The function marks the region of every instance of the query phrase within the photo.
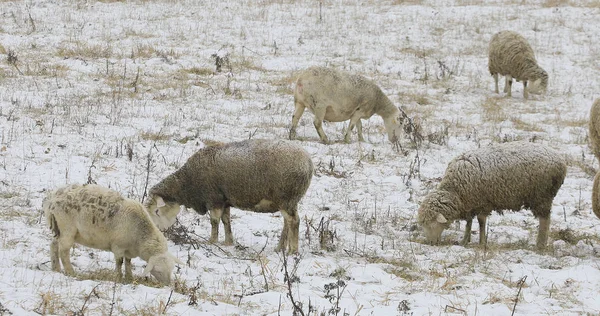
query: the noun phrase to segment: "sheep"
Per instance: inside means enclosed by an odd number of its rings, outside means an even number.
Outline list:
[[[589,137],[591,145],[592,151],[596,158],[600,161],[600,99],[598,97],[592,105],[590,112],[589,125]]]
[[[131,258],[140,257],[148,263],[144,271],[144,275],[151,274],[162,284],[167,285],[171,283],[171,274],[175,263],[183,264],[180,260],[168,252],[166,239],[150,218],[142,204],[136,201],[124,198],[116,191],[92,184],[84,185],[74,184],[57,189],[50,193],[44,198],[42,205],[47,221],[54,235],[50,246],[52,271],[61,272],[59,258],[67,275],[74,275],[74,271],[70,261],[70,249],[76,243],[89,247],[113,252],[116,260],[116,266],[115,270],[118,280],[122,279],[121,265],[125,262],[125,277],[128,281],[132,279]]]
[[[595,176],[593,181],[592,196],[592,209],[595,215],[599,218],[600,218],[600,172],[598,172]]]
[[[322,121],[339,122],[350,120],[344,139],[346,143],[350,142],[350,132],[356,125],[359,141],[364,142],[361,119],[367,119],[376,114],[382,117],[390,142],[396,143],[403,128],[403,124],[406,114],[394,105],[375,83],[359,75],[354,75],[324,67],[311,67],[302,72],[297,79],[294,94],[295,111],[293,115],[289,135],[290,140],[296,138],[296,127],[306,108],[314,114],[314,125],[322,143],[330,143],[322,127]]]
[[[546,91],[548,82],[548,73],[538,65],[533,50],[525,38],[516,32],[510,31],[501,31],[492,36],[489,46],[489,52],[488,68],[495,81],[495,92],[499,94],[498,83],[498,75],[505,75],[505,83],[504,92],[511,98],[512,79],[514,78],[518,81],[522,81],[524,86],[523,93],[524,98],[528,99],[529,93],[540,94]]]
[[[306,192],[312,179],[313,167],[311,157],[304,149],[290,141],[280,140],[260,140],[256,139],[211,146],[201,149],[191,156],[183,166],[151,188],[145,203],[152,219],[160,229],[166,229],[174,223],[181,205],[192,208],[202,216],[210,209],[211,234],[210,243],[218,242],[219,219],[223,222],[225,233],[225,245],[231,245],[233,241],[230,219],[230,207],[262,213],[272,213],[280,211],[284,219],[284,225],[276,251],[284,250],[287,244],[289,252],[297,252],[299,228],[298,204]]]
[[[504,210],[520,211],[523,207],[530,209],[535,217],[539,219],[539,225],[536,245],[539,250],[543,250],[547,242],[552,202],[563,182],[566,175],[566,163],[564,158],[557,152],[541,144],[519,141],[507,143],[498,144],[466,152],[453,159],[449,164],[437,189],[428,194],[421,203],[418,212],[418,222],[423,228],[429,242],[438,243],[441,239],[442,231],[448,227],[450,223],[456,220],[467,220],[467,226],[462,242],[466,245],[470,240],[470,230],[473,217],[478,217],[480,229],[480,246],[486,242],[485,229],[486,218],[494,210],[500,213]]]

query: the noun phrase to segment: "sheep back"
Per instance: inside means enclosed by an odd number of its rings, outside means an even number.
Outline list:
[[[592,105],[590,112],[589,123],[589,139],[592,151],[596,158],[600,161],[600,98],[595,100],[595,101]]]
[[[493,210],[499,211],[504,210],[518,211],[524,207],[532,210],[535,216],[548,218],[553,200],[563,182],[566,175],[566,163],[563,157],[557,152],[541,144],[520,141],[494,145],[463,153],[451,161],[448,166],[441,182],[438,187],[439,191],[453,192],[459,198],[462,205],[461,209],[455,209],[455,214],[443,214],[448,220],[473,218],[477,214],[488,214]]]

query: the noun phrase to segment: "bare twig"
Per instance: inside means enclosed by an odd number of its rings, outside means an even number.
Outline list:
[[[302,303],[296,301],[292,293],[292,283],[299,281],[298,277],[294,273],[290,274],[288,270],[288,255],[284,248],[282,251],[283,266],[284,274],[284,281],[287,286],[287,295],[291,302],[293,306],[293,315],[297,315],[306,316],[302,308]]]
[[[523,276],[517,283],[518,287],[518,291],[516,296],[511,315],[512,316],[514,315],[519,298],[523,285],[524,285],[527,278],[527,276]]]

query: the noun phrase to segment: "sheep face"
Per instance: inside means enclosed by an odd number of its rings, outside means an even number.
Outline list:
[[[151,219],[156,225],[160,230],[164,230],[168,228],[174,224],[176,220],[176,217],[180,211],[180,204],[173,202],[165,202],[161,196],[157,195],[152,195],[146,204],[147,211]]]
[[[153,256],[149,259],[146,267],[144,270],[144,275],[150,274],[154,276],[159,282],[165,285],[169,285],[171,282],[171,274],[173,270],[176,263],[183,264],[180,260],[171,254],[167,252],[159,255]]]
[[[451,193],[444,191],[434,191],[427,196],[421,204],[419,209],[417,218],[420,226],[422,226],[428,242],[434,244],[441,242],[441,237],[443,230],[449,227],[450,221],[442,214],[454,214],[460,206],[460,201]]]
[[[537,94],[537,95],[545,93],[547,88],[547,81],[545,85],[542,78],[538,78],[538,79],[531,81],[530,85],[528,87],[529,92],[533,94]]]
[[[403,122],[404,118],[400,115],[397,116],[384,119],[385,130],[386,129],[388,136],[388,140],[393,143],[395,143],[399,141],[400,136],[403,131]]]

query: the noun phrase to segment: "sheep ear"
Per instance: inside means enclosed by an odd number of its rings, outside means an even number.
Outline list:
[[[441,214],[438,213],[438,214],[436,219],[438,223],[447,223],[447,219]]]
[[[154,267],[154,263],[153,260],[149,260],[146,267],[143,272],[143,275],[146,276],[150,275],[150,273]]]
[[[164,207],[166,205],[162,197],[158,196],[156,198],[157,207]]]

